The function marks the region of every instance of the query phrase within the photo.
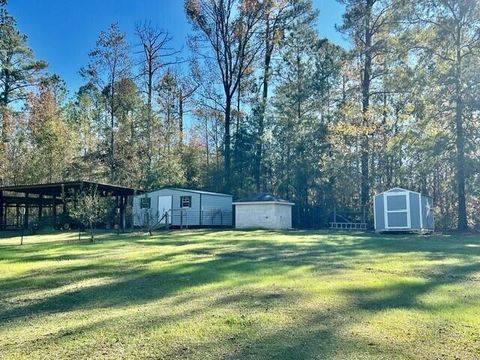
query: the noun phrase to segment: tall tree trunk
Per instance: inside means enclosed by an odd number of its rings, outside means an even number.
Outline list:
[[[115,167],[114,140],[114,112],[112,108],[110,116],[111,129],[110,148],[110,156],[111,176],[111,182],[115,182]]]
[[[10,94],[10,72],[7,67],[2,69],[4,74],[5,80],[2,92],[0,98],[0,116],[2,121],[1,134],[1,138],[0,159],[1,163],[0,168],[0,185],[4,185],[6,173],[7,173],[6,169],[7,161],[8,144],[10,136],[10,124],[11,120],[10,118],[11,114],[10,110],[8,106],[10,99],[9,100]]]
[[[465,191],[465,144],[463,124],[463,103],[461,98],[457,98],[456,105],[456,150],[457,154],[456,158],[457,166],[456,176],[457,180],[458,213],[458,222],[457,227],[459,231],[463,231],[467,230],[466,198]]]
[[[366,4],[365,35],[365,59],[362,80],[362,103],[363,125],[365,132],[362,136],[361,145],[361,205],[366,206],[369,201],[370,186],[369,175],[369,140],[367,130],[369,123],[368,115],[370,100],[370,87],[372,63],[371,47],[372,45],[372,36],[370,26],[370,20],[373,3],[373,0],[367,0]]]
[[[115,170],[115,164],[114,141],[114,121],[115,111],[114,106],[115,88],[115,76],[112,76],[112,79],[110,85],[111,87],[110,92],[111,90],[110,101],[110,124],[111,128],[110,139],[110,155],[111,179],[112,183],[114,183],[116,179],[114,178],[116,177]]]
[[[255,180],[257,193],[261,191],[262,168],[263,152],[263,137],[265,129],[264,122],[268,98],[269,79],[271,59],[273,48],[270,44],[270,23],[267,17],[265,40],[265,48],[266,48],[264,60],[263,88],[260,112],[258,122],[258,129],[256,149],[255,168]]]
[[[208,121],[209,120],[205,119],[205,142],[206,160],[206,164],[207,176],[208,174],[208,169],[210,168],[209,145],[208,126]]]
[[[5,185],[7,173],[8,173],[7,168],[8,144],[10,137],[10,133],[11,113],[9,107],[6,105],[0,104],[0,117],[2,121],[0,144],[0,186]]]
[[[464,231],[468,229],[466,208],[465,181],[465,141],[463,125],[463,110],[462,87],[462,69],[461,36],[460,25],[458,25],[456,40],[456,75],[455,88],[456,92],[455,105],[456,144],[456,170],[457,190],[458,212],[457,230]]]
[[[236,128],[236,144],[238,144],[238,140],[240,124],[240,118],[241,100],[241,87],[240,83],[239,83],[237,95],[237,105]]]
[[[152,117],[152,112],[153,104],[152,106],[153,88],[153,71],[152,67],[153,65],[151,61],[148,61],[148,73],[147,96],[147,173],[148,177],[151,173],[152,159],[152,128],[153,130],[152,122],[153,124]]]
[[[168,102],[167,105],[167,125],[166,138],[167,154],[170,155],[171,141],[171,129],[172,131],[171,122],[171,109],[170,102]]]
[[[231,145],[230,147],[231,141],[230,129],[231,119],[231,113],[232,97],[228,94],[226,100],[225,115],[225,119],[224,142],[224,191],[230,191],[230,183],[231,172],[230,174],[231,166]]]
[[[180,147],[182,147],[184,142],[184,131],[183,120],[184,110],[183,108],[184,104],[184,100],[182,91],[180,88],[179,99],[179,139]]]

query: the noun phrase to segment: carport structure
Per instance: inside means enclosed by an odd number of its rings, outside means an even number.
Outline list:
[[[87,181],[71,181],[69,182],[50,183],[44,184],[20,185],[0,187],[0,230],[5,230],[9,228],[28,228],[30,223],[30,217],[35,211],[38,223],[41,223],[45,214],[45,210],[49,209],[49,214],[53,220],[53,224],[57,224],[58,206],[62,209],[62,214],[68,214],[68,204],[72,202],[79,193],[93,189],[102,197],[114,197],[116,201],[116,205],[119,210],[119,224],[122,230],[126,228],[126,206],[130,203],[133,196],[144,192],[133,188]],[[11,211],[12,207],[15,210],[13,216],[8,216]],[[21,212],[25,212],[21,220]]]

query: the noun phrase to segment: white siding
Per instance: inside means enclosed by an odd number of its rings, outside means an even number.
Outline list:
[[[158,214],[158,196],[172,196],[172,213],[171,224],[174,226],[224,225],[231,225],[232,197],[229,195],[200,193],[193,191],[184,191],[180,189],[174,189],[167,188],[147,193],[147,196],[151,198],[151,207],[150,211],[154,221],[157,221],[164,214]],[[134,226],[142,226],[145,221],[145,210],[140,208],[141,199],[146,195],[140,195],[134,198],[133,206],[134,222]],[[180,198],[183,196],[191,196],[191,207],[181,209]],[[201,225],[201,211],[206,211],[203,216]],[[224,213],[229,213],[225,219]],[[217,212],[223,212],[219,216]]]
[[[292,214],[291,216],[292,205],[277,203],[258,203],[242,204],[235,204],[235,227],[240,229],[251,228],[278,229],[290,229],[292,226]]]

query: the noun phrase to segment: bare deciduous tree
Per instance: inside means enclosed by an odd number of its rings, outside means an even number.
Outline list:
[[[255,35],[263,15],[263,2],[256,0],[187,0],[185,4],[186,12],[196,32],[196,37],[192,38],[194,46],[200,53],[205,49],[209,49],[209,54],[204,53],[200,55],[215,62],[220,75],[225,100],[224,111],[225,122],[224,131],[224,184],[225,190],[229,190],[229,181],[231,166],[231,124],[232,102],[235,94],[239,87],[242,78],[252,65],[262,45]]]
[[[151,172],[152,158],[152,140],[153,118],[153,96],[157,78],[161,72],[169,66],[180,62],[177,56],[180,54],[180,50],[175,50],[171,45],[172,38],[169,33],[153,25],[150,22],[136,23],[136,34],[140,42],[137,47],[141,49],[136,52],[140,57],[139,63],[140,71],[140,76],[147,98],[147,173]]]

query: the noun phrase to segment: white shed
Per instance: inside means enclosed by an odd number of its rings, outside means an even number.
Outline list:
[[[235,207],[235,227],[241,229],[252,228],[275,229],[292,229],[292,206],[295,204],[276,197],[270,194],[262,193],[251,197],[239,200],[233,203]]]
[[[162,225],[168,223],[169,225],[182,227],[197,226],[205,227],[224,226],[232,226],[232,195],[196,190],[176,188],[163,188],[158,190],[134,197],[133,206],[134,226],[143,226],[147,223]]]

